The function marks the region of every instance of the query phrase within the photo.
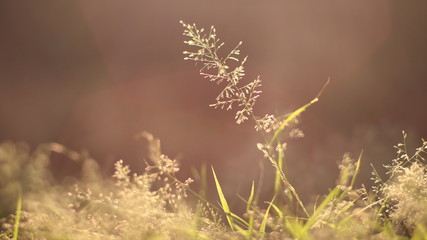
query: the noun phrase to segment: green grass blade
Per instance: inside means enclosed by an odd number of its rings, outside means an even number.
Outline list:
[[[285,226],[288,232],[295,237],[296,237],[296,232],[293,225],[289,220],[290,219],[286,218],[284,219],[285,223]]]
[[[342,190],[338,187],[335,187],[327,196],[317,209],[315,211],[311,217],[308,220],[304,226],[303,229],[305,232],[308,231],[315,222],[320,214],[333,199],[340,194]]]
[[[249,239],[250,233],[247,231],[236,225],[234,225],[235,229],[243,236],[247,239]]]
[[[290,221],[288,217],[285,217],[285,226],[287,231],[293,236],[297,239],[306,239],[307,233],[306,231],[303,231],[303,227],[301,222],[296,218],[293,218],[293,221]]]
[[[253,226],[254,222],[254,214],[251,214],[250,219],[249,217],[248,234],[247,239],[252,239],[253,234],[254,230]]]
[[[254,182],[254,180],[252,183],[251,190],[247,203],[246,212],[249,213],[250,213],[250,209],[251,209],[254,198],[255,191]],[[254,214],[252,213],[249,218],[247,227],[248,229],[248,233],[246,237],[248,239],[252,239],[253,231],[254,218]]]
[[[270,145],[272,145],[277,138],[287,125],[298,116],[303,112],[309,107],[313,104],[317,102],[319,100],[316,96],[316,98],[311,101],[311,102],[306,104],[290,114],[291,115],[287,118],[286,119],[276,131],[273,136],[273,137],[270,142]]]
[[[280,175],[282,171],[283,173],[283,149],[280,142],[278,142],[278,150],[279,148],[278,155],[277,163],[278,168],[276,169],[275,178],[274,189],[274,193],[276,196],[279,192],[281,188],[281,179]]]
[[[231,214],[229,206],[226,200],[219,182],[216,175],[213,167],[212,166],[212,170],[216,186],[218,194],[222,208],[226,215],[227,220],[230,226],[233,230],[235,229],[234,226],[233,217],[232,219]]]
[[[239,222],[246,227],[249,225],[247,221],[246,221],[242,218],[235,214],[231,212],[228,214],[233,218],[233,222],[235,220],[239,221],[237,223]],[[236,226],[236,224],[233,225]]]
[[[263,234],[265,233],[265,230],[268,218],[269,211],[274,201],[276,196],[275,195],[269,204],[268,208],[267,208],[262,221],[260,227],[259,232]]]
[[[273,143],[277,138],[283,130],[289,123],[303,112],[309,107],[313,104],[316,103],[328,84],[330,83],[330,78],[328,78],[328,79],[321,89],[317,95],[311,102],[306,104],[298,109],[292,113],[290,115],[281,125],[276,131],[273,136],[273,137],[270,142],[270,145],[274,144]]]
[[[272,205],[273,208],[279,216],[281,219],[283,217],[283,213],[273,202]]]
[[[20,190],[19,192],[17,201],[17,205],[16,209],[14,225],[13,236],[12,240],[16,240],[18,239],[18,235],[20,222],[21,215],[22,201],[22,194]]]
[[[353,189],[357,176],[359,172],[361,159],[362,159],[363,152],[362,150],[358,158],[356,165],[356,169],[351,182],[350,189]]]
[[[264,161],[259,161],[259,177],[256,190],[254,197],[254,199],[253,201],[255,206],[258,202],[258,200],[261,194],[261,190],[263,186],[264,180],[264,174],[265,176],[264,169],[265,169],[264,165]]]
[[[254,182],[253,180],[252,185],[250,195],[248,199],[246,211],[249,211],[251,207],[254,197]]]

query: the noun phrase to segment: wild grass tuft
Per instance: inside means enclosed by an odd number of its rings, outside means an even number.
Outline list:
[[[426,141],[418,148],[413,156],[409,157],[405,142],[398,145],[398,158],[392,161],[392,165],[387,165],[389,180],[383,182],[377,173],[375,180],[376,186],[372,192],[364,187],[356,188],[355,184],[360,168],[362,153],[356,161],[346,153],[339,166],[340,170],[340,176],[337,182],[337,186],[330,191],[319,205],[310,211],[301,200],[296,189],[292,185],[286,173],[285,162],[286,139],[284,133],[288,132],[292,136],[303,136],[302,132],[292,126],[306,109],[318,101],[329,80],[313,100],[291,113],[278,116],[267,114],[262,117],[257,117],[254,113],[255,100],[260,96],[261,81],[259,77],[246,85],[239,85],[244,76],[244,67],[247,57],[239,59],[241,42],[227,54],[221,55],[219,50],[225,45],[217,36],[216,29],[212,26],[208,32],[194,24],[187,24],[181,21],[184,31],[184,36],[189,39],[184,42],[192,47],[193,51],[184,51],[185,59],[201,63],[201,75],[219,84],[224,82],[224,88],[216,98],[216,102],[210,106],[225,108],[230,111],[234,103],[243,108],[236,112],[237,124],[241,123],[250,117],[255,123],[255,129],[260,132],[265,142],[256,145],[266,159],[275,169],[274,196],[266,209],[261,225],[256,230],[254,213],[259,207],[252,205],[254,188],[252,184],[251,194],[247,201],[246,216],[248,221],[243,220],[231,212],[215,173],[212,168],[222,209],[232,230],[237,232],[247,239],[258,238],[266,238],[265,232],[269,216],[277,225],[268,227],[270,232],[279,239],[291,236],[297,239],[318,239],[320,236],[337,239],[378,237],[380,239],[392,228],[388,236],[404,235],[409,237],[424,231],[426,222],[426,167],[425,160],[422,155],[426,150]],[[274,210],[274,215],[268,216],[271,206]],[[242,222],[243,226],[237,226],[233,221]],[[291,210],[295,200],[298,208]],[[400,229],[398,225],[404,225],[404,232]],[[235,63],[234,68],[229,65],[230,61]],[[300,216],[299,208],[304,213]],[[389,223],[393,223],[393,228]]]

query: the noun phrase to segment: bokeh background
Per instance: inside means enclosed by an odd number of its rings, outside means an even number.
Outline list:
[[[235,125],[233,113],[208,108],[220,88],[197,75],[199,67],[183,60],[182,51],[187,50],[179,20],[207,28],[215,24],[219,36],[226,44],[224,49],[231,49],[242,39],[242,55],[250,55],[246,66],[248,81],[260,75],[263,82],[263,93],[254,110],[260,117],[267,113],[287,113],[310,101],[330,76],[331,82],[318,103],[302,115],[300,127],[306,135],[303,139],[289,139],[287,158],[290,178],[306,202],[313,196],[323,193],[334,184],[338,173],[337,163],[346,151],[356,157],[364,150],[362,172],[359,182],[369,185],[370,162],[379,167],[394,157],[393,145],[401,141],[402,129],[409,133],[409,147],[415,148],[421,137],[427,138],[426,91],[427,67],[427,1],[376,0],[350,1],[227,0],[135,1],[93,0],[43,1],[0,1],[0,140],[26,141],[32,146],[46,142],[58,142],[77,151],[87,150],[100,164],[106,176],[110,173],[115,161],[122,159],[136,171],[143,171],[147,142],[135,140],[134,135],[146,130],[161,139],[164,153],[181,161],[181,177],[191,177],[191,167],[198,169],[203,164],[215,166],[228,198],[235,198],[237,192],[246,196],[252,180],[257,180],[263,160],[255,145],[262,140],[253,128],[253,123]],[[78,172],[79,165],[60,158],[52,167],[58,176]],[[272,168],[264,161],[266,175],[264,193],[271,192]]]

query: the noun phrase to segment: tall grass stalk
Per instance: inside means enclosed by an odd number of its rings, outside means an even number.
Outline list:
[[[22,203],[22,190],[19,188],[17,203],[15,215],[13,231],[13,240],[17,240],[18,239],[20,222],[21,217]]]

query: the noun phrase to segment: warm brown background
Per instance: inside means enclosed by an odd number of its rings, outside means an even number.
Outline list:
[[[406,129],[414,141],[427,136],[426,114],[427,46],[427,1],[376,0],[350,1],[335,0],[317,1],[194,0],[118,1],[112,0],[44,1],[0,1],[0,140],[23,140],[35,145],[42,142],[55,141],[77,150],[86,149],[109,171],[113,162],[121,158],[138,170],[143,168],[144,142],[135,142],[132,136],[143,130],[150,132],[162,140],[163,148],[168,155],[179,158],[182,164],[182,176],[190,176],[190,166],[199,167],[201,163],[212,164],[217,170],[228,196],[234,196],[236,191],[246,195],[251,179],[257,179],[259,161],[263,161],[255,146],[260,141],[251,124],[234,125],[234,112],[224,112],[208,108],[219,88],[198,76],[198,69],[193,63],[183,61],[182,51],[186,49],[179,20],[207,27],[214,24],[229,49],[243,39],[242,53],[248,55],[247,76],[251,79],[260,74],[263,81],[263,93],[256,108],[257,114],[288,112],[311,100],[330,76],[332,81],[319,102],[303,115],[301,127],[307,136],[303,139],[291,141],[287,157],[292,181],[305,197],[323,192],[335,182],[337,172],[336,163],[346,151],[356,157],[363,148],[365,152],[361,181],[368,182],[371,162],[378,166],[394,157],[393,145],[401,140],[401,130]],[[65,162],[56,165],[58,173],[65,173],[70,166]],[[268,174],[272,170],[265,163]]]

